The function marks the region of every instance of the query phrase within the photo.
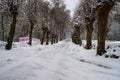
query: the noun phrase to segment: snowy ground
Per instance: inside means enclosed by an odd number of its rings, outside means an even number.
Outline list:
[[[43,46],[38,43],[40,42],[36,40],[35,42],[34,40],[33,46],[29,47],[27,44],[23,43],[15,43],[12,50],[8,51],[4,50],[5,49],[1,46],[5,44],[1,44],[0,47],[0,80],[119,80],[120,78],[120,59],[106,58],[103,57],[105,56],[96,56],[96,49],[93,48],[92,50],[85,50],[84,48],[74,44],[70,41],[69,40],[65,40],[53,45],[47,45],[49,46],[43,45]],[[109,52],[106,54],[116,54],[120,56],[120,42],[112,42],[108,41],[106,45],[111,47],[107,50]],[[96,41],[94,41],[93,44],[96,44]],[[83,44],[84,46],[84,41]]]

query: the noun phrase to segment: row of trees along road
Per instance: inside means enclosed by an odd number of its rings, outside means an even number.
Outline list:
[[[76,24],[76,22],[79,28],[80,26],[81,32],[78,34],[82,34],[86,29],[86,47],[84,48],[89,49],[91,49],[92,45],[92,35],[94,27],[95,26],[97,25],[98,37],[97,55],[102,55],[106,52],[105,47],[105,43],[107,31],[108,25],[109,14],[110,12],[113,8],[115,4],[115,3],[120,2],[119,0],[82,0],[79,5],[76,9],[73,19],[73,24]],[[74,40],[74,38],[72,39]],[[72,41],[74,42],[76,41]],[[73,33],[74,35],[74,32]]]
[[[40,39],[42,45],[45,41],[47,46],[50,41],[51,43],[51,44],[59,42],[57,41],[65,39],[66,35],[66,31],[67,32],[69,28],[68,28],[70,24],[74,24],[77,23],[77,25],[74,25],[74,28],[72,36],[72,41],[77,44],[82,45],[81,35],[83,34],[84,30],[86,30],[86,49],[91,49],[92,45],[92,35],[95,25],[95,29],[97,29],[98,35],[98,42],[97,51],[97,55],[102,55],[106,52],[105,49],[105,43],[108,26],[109,13],[113,8],[116,3],[120,2],[120,0],[81,0],[80,4],[79,5],[76,9],[72,22],[73,23],[69,23],[71,22],[70,14],[70,11],[66,9],[66,5],[64,4],[64,0],[51,0],[51,3],[47,1],[41,0],[0,0],[0,18],[1,16],[0,23],[0,34],[0,39],[4,41],[7,41],[6,48],[5,46],[6,50],[10,50],[12,47],[13,41],[17,41],[19,38],[20,37],[25,37],[29,36],[29,45],[32,45],[32,37]],[[118,21],[120,20],[118,19],[117,19]]]
[[[70,23],[70,14],[69,16],[70,11],[66,9],[66,5],[64,4],[64,0],[51,0],[51,3],[47,1],[41,0],[0,0],[0,13],[1,17],[0,24],[1,25],[0,28],[1,28],[0,31],[1,32],[0,39],[4,41],[7,41],[6,50],[10,50],[12,47],[13,41],[18,41],[19,37],[25,37],[29,36],[29,45],[32,45],[32,37],[40,39],[41,43],[42,45],[45,41],[47,46],[50,41],[52,44],[58,42],[58,40],[62,40],[65,39],[66,35],[66,29],[67,27]]]

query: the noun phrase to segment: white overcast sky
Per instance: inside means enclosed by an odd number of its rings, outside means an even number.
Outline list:
[[[65,0],[65,3],[68,10],[69,8],[71,12],[71,16],[73,16],[74,10],[79,3],[80,0]]]
[[[65,2],[67,9],[68,9],[72,12],[70,13],[71,17],[72,17],[74,13],[74,10],[79,3],[79,1],[82,1],[80,0],[65,0]],[[47,1],[51,1],[49,0],[48,0]],[[46,1],[46,0],[45,0],[45,1]]]

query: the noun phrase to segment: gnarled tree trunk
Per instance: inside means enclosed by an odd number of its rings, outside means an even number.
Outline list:
[[[86,47],[84,48],[89,49],[91,49],[92,45],[92,38],[93,26],[95,19],[94,17],[93,21],[92,19],[89,24],[87,24],[86,28],[87,26],[87,33],[86,40],[87,38],[86,43]]]
[[[29,45],[32,45],[32,36],[33,32],[34,24],[33,22],[30,22],[31,25],[30,26],[29,39]]]
[[[4,36],[4,19],[3,21],[4,16],[2,12],[1,14],[1,21],[2,33],[2,40],[5,41]]]
[[[14,36],[16,26],[17,20],[17,15],[13,15],[13,22],[12,22],[9,34],[8,41],[7,39],[7,44],[5,48],[6,50],[10,50],[12,48],[12,44]]]
[[[102,55],[106,52],[105,49],[105,42],[106,38],[107,28],[108,21],[109,13],[113,6],[112,0],[109,0],[109,2],[107,2],[101,7],[100,8],[98,11],[98,42],[97,51],[97,55]]]
[[[102,14],[104,15],[100,15],[102,16],[98,18],[98,41],[97,54],[100,55],[101,55],[106,52],[105,49],[105,43],[106,37],[107,25],[108,19],[108,15]]]
[[[41,42],[41,44],[45,43],[43,42],[46,41],[46,45],[48,45],[49,39],[49,33],[50,33],[47,27],[43,27],[42,30],[43,30],[43,34]]]
[[[58,35],[56,35],[55,40],[56,38],[56,43],[58,43]]]
[[[46,45],[48,45],[49,41],[49,31],[47,31],[46,34]]]
[[[53,39],[54,41],[53,37],[54,39],[54,34],[52,32],[51,37],[51,44],[53,44]]]
[[[45,31],[43,31],[43,36],[42,37],[41,44],[43,44],[45,37]]]
[[[74,26],[74,31],[72,35],[72,42],[76,44],[79,44],[81,47],[82,44],[80,32],[80,27],[77,25]]]

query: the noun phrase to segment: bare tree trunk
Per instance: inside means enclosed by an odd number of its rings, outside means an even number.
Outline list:
[[[79,40],[79,45],[81,46],[82,45],[81,34],[80,30],[78,30]]]
[[[61,35],[61,40],[65,39],[64,38],[64,28],[62,24],[61,26],[60,30],[61,28],[60,35],[61,33],[60,37]]]
[[[62,41],[62,35],[60,30],[60,41]]]
[[[42,37],[41,44],[43,44],[45,36],[45,31],[43,31],[43,36]]]
[[[32,43],[32,36],[33,32],[34,24],[33,22],[30,22],[31,25],[30,26],[29,39],[29,43],[28,43],[31,47]]]
[[[47,30],[46,35],[46,45],[48,45],[49,41],[49,32]]]
[[[11,25],[11,30],[10,28],[9,36],[7,42],[7,44],[5,48],[6,50],[10,50],[12,48],[12,44],[14,36],[16,26],[17,20],[17,15],[13,15],[13,21]]]
[[[104,14],[102,15],[98,18],[98,42],[97,53],[98,55],[102,55],[106,52],[105,49],[105,43],[107,30],[108,17],[109,16]]]
[[[88,24],[87,24],[86,28],[87,26],[87,37],[86,35],[87,42],[85,43],[87,43],[85,48],[87,49],[91,49],[92,45],[92,36],[93,28],[93,24],[95,20],[95,19],[92,21]]]
[[[3,12],[1,15],[1,20],[2,32],[2,40],[4,41],[5,40],[4,37],[4,27],[3,16]]]
[[[82,43],[80,31],[80,27],[77,25],[74,26],[74,31],[72,35],[72,42],[76,44],[79,44],[81,47]]]
[[[60,41],[62,41],[62,29],[61,28],[63,27],[60,27],[60,32],[59,30],[60,37]]]
[[[109,13],[113,6],[113,4],[112,0],[109,0],[109,2],[107,2],[99,9],[98,14],[98,42],[97,51],[97,55],[102,55],[106,52],[105,49],[105,42],[106,38],[107,28],[108,21]]]
[[[56,35],[56,43],[58,43],[58,35]]]
[[[51,37],[51,44],[53,44],[54,38],[53,40],[54,36],[52,32]]]
[[[53,43],[56,43],[56,35],[54,33]]]

